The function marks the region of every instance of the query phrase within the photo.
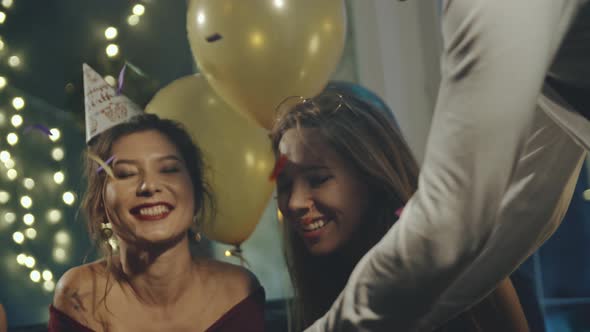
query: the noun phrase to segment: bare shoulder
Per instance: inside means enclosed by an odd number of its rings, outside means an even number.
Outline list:
[[[221,281],[224,286],[225,291],[233,298],[238,298],[241,300],[260,288],[260,284],[256,276],[252,272],[245,268],[237,265],[213,260],[208,260],[209,269],[214,280]]]
[[[104,264],[100,261],[80,266],[74,267],[65,272],[57,283],[54,295],[53,306],[82,324],[97,330],[97,325],[99,321],[99,317],[97,309],[100,298],[100,294],[104,294],[107,273]]]

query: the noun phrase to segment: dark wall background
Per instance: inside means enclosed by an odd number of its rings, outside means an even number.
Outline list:
[[[157,88],[179,77],[194,72],[193,61],[186,37],[185,22],[186,2],[181,0],[153,1],[97,0],[15,0],[11,8],[2,9],[7,15],[5,23],[0,26],[0,35],[6,46],[0,53],[0,74],[8,80],[8,86],[0,91],[0,116],[5,119],[0,125],[0,151],[9,151],[19,176],[14,180],[8,179],[6,165],[0,164],[0,190],[10,193],[10,201],[0,205],[0,301],[6,308],[10,326],[15,327],[46,322],[53,293],[43,288],[43,281],[36,283],[31,280],[30,271],[52,271],[54,283],[69,267],[95,257],[87,237],[83,217],[76,218],[76,208],[85,185],[80,173],[82,151],[84,147],[84,112],[82,76],[82,63],[87,62],[103,75],[117,76],[126,60],[145,72],[145,78],[128,69],[124,93],[140,104],[145,104]],[[38,130],[24,135],[23,128],[34,123],[61,130],[61,138],[54,143]],[[137,26],[127,25],[127,19],[136,3],[144,4],[146,10]],[[36,239],[26,239],[21,245],[14,242],[13,235],[16,231],[24,232],[29,226],[37,231]],[[37,265],[31,268],[17,264],[16,257],[21,253],[34,257]],[[52,224],[46,219],[47,209],[59,209],[63,215],[60,223]],[[112,42],[119,44],[119,57],[109,59],[105,53],[105,46]],[[16,95],[25,98],[26,107],[18,112],[9,105]],[[104,30],[111,25],[118,29],[118,37],[113,41],[106,41]],[[55,234],[64,230],[70,237],[69,245],[56,244]],[[71,207],[63,202],[62,195],[67,190],[76,194],[76,201]],[[67,250],[67,259],[57,262],[53,253],[60,245]],[[65,159],[56,162],[51,156],[52,149],[57,147],[65,150]],[[22,64],[15,69],[6,63],[11,55],[18,55]],[[22,195],[28,195],[33,201],[33,206],[27,210],[19,202]],[[61,170],[65,175],[65,182],[59,185],[52,181],[52,175]],[[18,113],[25,122],[17,129],[10,123],[11,117]],[[16,145],[10,146],[6,140],[7,133],[16,133],[20,139]],[[35,223],[31,226],[24,225],[22,217],[27,213],[35,215]],[[30,191],[23,186],[24,177],[35,180],[35,187]],[[9,224],[5,219],[6,212],[16,214],[16,220]]]
[[[0,69],[7,74],[12,85],[38,97],[57,107],[75,114],[77,119],[83,119],[83,94],[81,64],[87,62],[103,75],[117,76],[124,62],[129,61],[141,69],[160,86],[193,71],[193,63],[186,36],[185,20],[186,4],[183,0],[160,1],[86,0],[54,0],[50,1],[16,0],[11,8],[7,10],[7,20],[0,30],[7,47],[2,53]],[[107,58],[104,49],[108,43],[103,32],[109,26],[115,26],[119,33],[115,41],[120,47],[120,55],[114,59]],[[131,9],[136,2],[142,4],[147,8],[138,25],[130,27],[127,23],[127,18],[131,13]],[[13,53],[22,54],[23,65],[17,70],[7,67],[5,59]],[[66,91],[65,86],[69,83],[73,83],[73,89]]]

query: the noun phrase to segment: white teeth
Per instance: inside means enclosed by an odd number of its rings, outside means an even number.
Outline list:
[[[163,205],[159,205],[151,207],[147,208],[141,208],[139,212],[141,216],[142,215],[153,216],[163,214],[169,212],[169,208],[167,206]]]
[[[305,231],[313,231],[319,229],[323,227],[328,223],[331,221],[327,220],[329,221],[322,220],[318,220],[318,221],[305,225],[306,224],[301,224],[302,229]]]

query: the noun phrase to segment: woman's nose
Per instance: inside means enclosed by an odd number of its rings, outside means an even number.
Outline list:
[[[137,189],[137,195],[140,196],[151,196],[155,193],[160,191],[160,187],[159,183],[155,177],[149,177],[144,175],[143,179],[142,180]]]
[[[303,216],[308,213],[313,200],[308,189],[306,185],[300,184],[294,184],[292,190],[288,203],[288,207],[292,215],[299,217]]]

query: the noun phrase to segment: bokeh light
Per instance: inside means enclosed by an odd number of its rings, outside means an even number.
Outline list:
[[[64,181],[65,177],[63,172],[59,171],[55,173],[54,172],[53,179],[56,184],[62,184]]]
[[[53,209],[49,211],[48,210],[47,217],[48,221],[52,224],[56,224],[57,223],[61,220],[62,216],[61,210]]]
[[[15,68],[13,67],[17,67],[21,65],[21,60],[18,56],[14,55],[9,57],[8,62],[9,66]]]
[[[13,146],[17,144],[19,139],[17,134],[13,133],[9,133],[6,138],[7,141],[9,145]]]
[[[111,40],[116,38],[118,34],[118,30],[114,27],[109,27],[105,30],[104,34],[107,40]]]
[[[71,192],[65,192],[62,196],[63,201],[68,205],[72,205],[75,201],[75,197],[73,193]]]
[[[20,200],[21,205],[25,208],[28,209],[32,206],[33,202],[31,198],[31,197],[24,195],[26,196],[22,196]]]
[[[32,270],[30,274],[30,278],[32,281],[37,283],[38,282],[41,280],[41,273],[39,271],[35,270]]]
[[[25,100],[21,97],[16,97],[12,99],[12,106],[17,110],[21,110],[25,105]]]
[[[30,190],[34,188],[35,184],[34,180],[30,178],[26,178],[23,180],[23,184],[26,189]]]
[[[13,234],[13,238],[14,242],[18,244],[22,244],[23,243],[25,238],[23,233],[18,231],[14,233]]]
[[[33,228],[27,228],[25,231],[25,236],[29,239],[35,239],[37,235],[37,231]]]
[[[130,15],[127,20],[127,23],[131,26],[136,26],[140,21],[140,17],[137,15]]]
[[[63,160],[64,156],[64,151],[62,148],[58,147],[52,150],[51,155],[54,160],[59,161]]]
[[[30,226],[34,224],[35,220],[34,214],[28,213],[23,216],[23,222],[28,226]]]
[[[133,7],[132,11],[134,15],[141,16],[145,13],[145,6],[144,6],[141,4],[137,4]]]
[[[56,141],[61,137],[61,133],[59,129],[55,128],[51,128],[50,131],[51,135],[49,137],[51,140],[55,142]]]
[[[114,57],[118,55],[119,53],[119,49],[118,45],[114,44],[110,44],[106,47],[105,51],[108,57]]]

